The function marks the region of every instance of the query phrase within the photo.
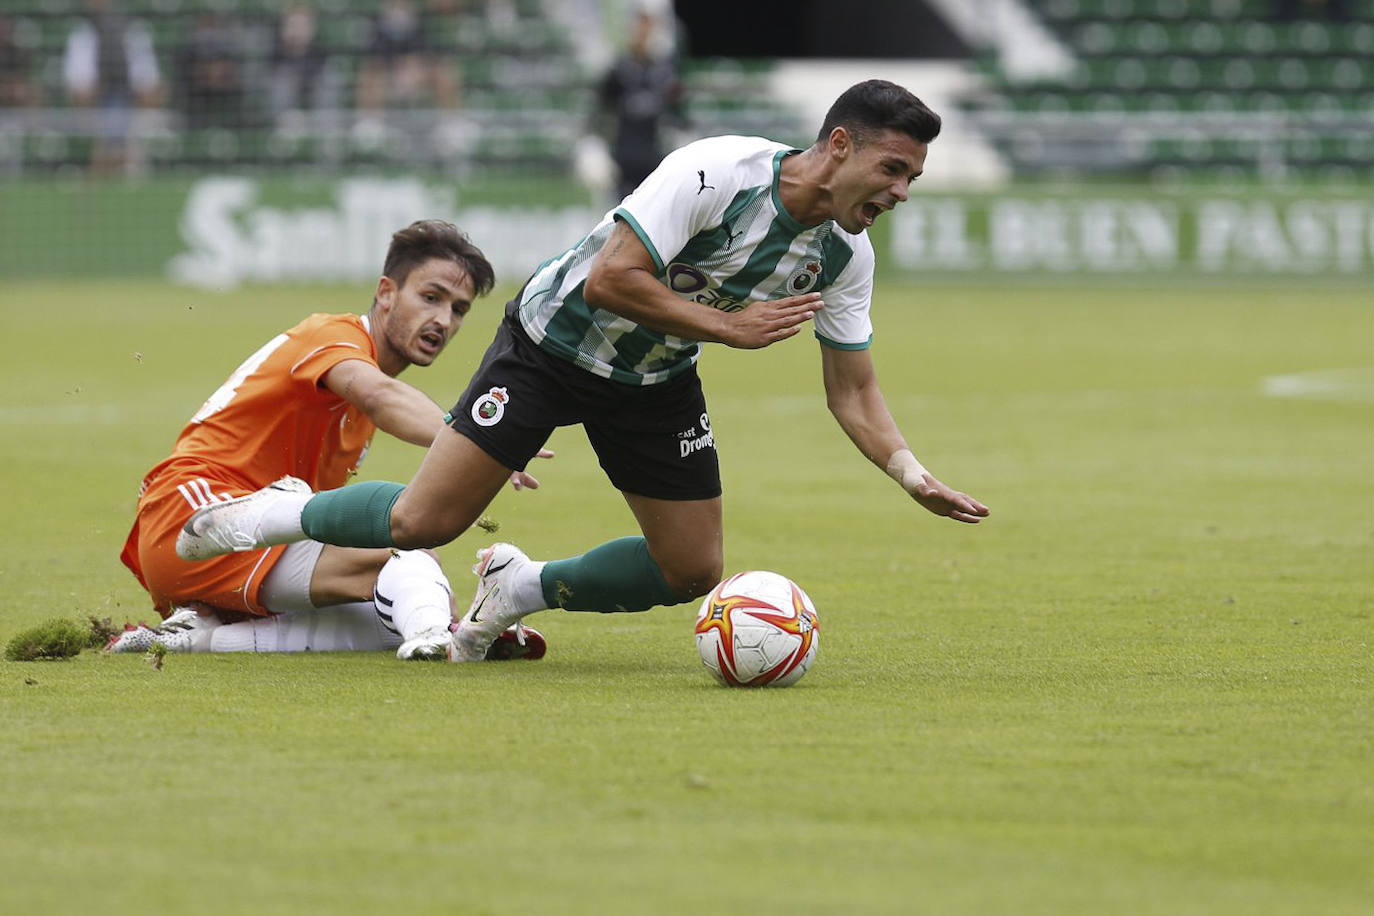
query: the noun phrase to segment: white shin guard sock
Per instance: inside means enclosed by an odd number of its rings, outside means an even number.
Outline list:
[[[266,507],[258,524],[263,543],[268,544],[288,543],[300,540],[305,537],[301,521],[302,513],[306,503],[313,497],[312,493],[279,492]]]
[[[531,612],[547,609],[549,606],[544,596],[541,578],[542,571],[546,563],[542,561],[531,561],[522,565],[514,577],[511,586],[512,593],[511,598],[515,607],[522,611]]]
[[[220,626],[211,635],[209,651],[221,653],[232,652],[278,652],[278,618],[274,616],[254,619]]]
[[[301,610],[221,626],[212,631],[209,652],[315,652],[395,650],[402,640],[386,629],[376,612],[372,602],[358,602],[307,610]]]
[[[451,588],[437,561],[428,553],[419,550],[395,551],[379,573],[374,593],[378,616],[406,641],[426,630],[438,627],[447,628],[452,621]]]

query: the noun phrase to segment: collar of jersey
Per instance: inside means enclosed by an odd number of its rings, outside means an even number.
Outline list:
[[[784,158],[791,155],[799,154],[803,150],[793,149],[782,149],[775,154],[773,162],[773,175],[771,191],[772,200],[778,215],[778,221],[795,234],[799,234],[816,228],[819,226],[810,226],[803,224],[793,217],[783,204],[779,193],[781,164]]]

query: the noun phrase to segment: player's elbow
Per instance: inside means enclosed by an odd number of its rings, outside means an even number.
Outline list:
[[[601,260],[597,259],[593,264],[584,285],[583,292],[583,297],[588,304],[597,307],[603,307],[605,303],[610,302],[613,294],[614,284],[610,276],[612,272],[605,267]]]
[[[646,278],[654,282],[652,274],[636,266],[606,262],[602,258],[594,262],[583,287],[583,298],[590,305],[623,315],[623,308],[642,298],[643,290],[636,294],[637,284],[642,284]]]
[[[396,401],[394,390],[395,384],[403,384],[387,378],[368,381],[355,387],[348,399],[354,407],[364,414],[376,425],[380,428],[386,429],[389,425],[387,421],[389,413]]]
[[[827,406],[832,415],[843,423],[846,418],[866,416],[874,412],[885,410],[883,397],[877,385],[876,377],[871,373],[860,376],[827,376],[825,380],[825,393]]]
[[[850,439],[857,443],[865,440],[876,425],[875,419],[866,411],[862,402],[849,398],[827,397],[827,406],[834,420]]]
[[[856,398],[850,392],[826,391],[826,406],[833,417],[843,425],[848,418],[855,415],[858,406]]]

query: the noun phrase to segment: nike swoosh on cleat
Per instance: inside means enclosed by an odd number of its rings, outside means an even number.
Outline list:
[[[481,622],[478,614],[488,598],[498,590],[499,586],[495,586],[485,594],[469,614],[467,619],[472,623],[477,623]]]

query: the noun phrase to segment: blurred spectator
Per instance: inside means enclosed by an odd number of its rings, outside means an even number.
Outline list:
[[[611,156],[618,170],[617,195],[621,198],[630,193],[662,160],[661,129],[667,121],[682,122],[681,105],[683,93],[670,43],[663,41],[659,20],[647,9],[642,7],[635,13],[626,51],[615,62],[598,87],[599,113],[612,115],[614,122]]]
[[[234,29],[221,13],[203,12],[197,15],[188,37],[177,53],[177,87],[187,125],[192,128],[244,126],[248,116],[240,62],[241,55]]]
[[[1349,19],[1345,0],[1278,0],[1277,9],[1277,17],[1283,21],[1312,20],[1323,20],[1341,22]]]
[[[126,20],[115,0],[85,0],[87,17],[74,26],[67,38],[63,64],[64,83],[73,104],[98,108],[99,115],[91,164],[93,172],[102,173],[137,166],[136,137],[132,131],[134,106],[153,107],[161,103],[162,85],[158,63],[148,31],[141,23]]]
[[[17,40],[12,19],[0,13],[0,108],[26,107],[37,103],[38,93],[33,78],[32,54]]]
[[[429,15],[421,13],[412,0],[383,0],[380,10],[372,20],[371,34],[358,81],[357,102],[359,109],[372,112],[394,107],[421,107],[454,108],[458,104],[459,81],[454,69],[433,40]]]
[[[271,62],[272,68],[271,98],[273,111],[279,116],[292,112],[331,107],[331,95],[326,53],[317,40],[317,19],[315,9],[309,3],[292,3],[284,9],[277,26]]]

